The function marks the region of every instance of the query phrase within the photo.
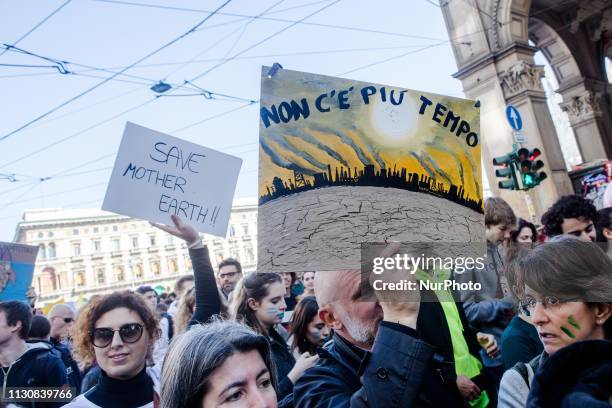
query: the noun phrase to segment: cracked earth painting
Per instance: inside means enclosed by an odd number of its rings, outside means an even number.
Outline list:
[[[481,242],[484,235],[483,219],[481,214],[457,204],[423,193],[405,191],[400,189],[376,187],[329,187],[296,194],[277,199],[260,206],[258,215],[267,221],[259,231],[258,252],[258,271],[267,272],[344,269],[360,269],[360,243],[365,242],[383,242],[388,241],[411,242],[433,241],[454,242]]]
[[[258,251],[258,272],[289,272],[360,268],[361,244],[388,242],[482,242],[484,235],[483,197],[480,164],[480,112],[474,101],[389,86],[282,69],[270,76],[268,67],[263,67],[260,100]]]

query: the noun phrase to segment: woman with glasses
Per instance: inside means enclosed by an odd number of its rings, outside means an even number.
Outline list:
[[[500,385],[499,407],[526,407],[532,384],[537,383],[533,376],[541,367],[543,376],[547,376],[556,371],[564,381],[563,392],[571,392],[572,388],[579,380],[577,376],[582,372],[588,371],[594,367],[580,368],[571,364],[561,364],[557,362],[555,370],[547,369],[547,360],[558,360],[555,356],[560,351],[586,341],[593,341],[593,350],[600,349],[599,342],[610,344],[612,334],[612,262],[601,249],[594,244],[569,237],[563,237],[555,241],[546,243],[518,257],[510,267],[515,280],[514,290],[521,301],[520,305],[523,313],[531,318],[545,350],[528,363],[518,363],[511,369],[505,372]],[[612,363],[612,354],[598,356],[595,361]],[[592,361],[584,356],[583,362]]]
[[[174,340],[169,349],[163,367],[161,382],[161,408],[239,407],[277,408],[277,402],[273,364],[270,355],[270,347],[266,338],[243,325],[235,322],[217,321],[208,324],[195,326]]]
[[[147,358],[151,356],[154,344],[159,336],[159,329],[157,319],[142,297],[131,292],[115,292],[90,303],[80,314],[77,321],[74,340],[75,351],[78,359],[85,364],[90,364],[95,360],[102,371],[97,385],[71,402],[67,407],[154,407],[159,399],[159,371],[154,368],[146,368]]]

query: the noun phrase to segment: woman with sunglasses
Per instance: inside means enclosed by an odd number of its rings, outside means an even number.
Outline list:
[[[572,237],[562,237],[554,241],[543,244],[528,252],[519,255],[510,268],[515,283],[514,288],[524,314],[530,317],[545,350],[528,363],[518,363],[511,369],[505,372],[500,385],[499,400],[499,407],[526,407],[535,372],[542,368],[545,376],[552,374],[545,369],[549,357],[552,361],[557,352],[580,342],[593,341],[593,350],[597,350],[597,342],[609,343],[612,338],[612,262],[603,251],[591,242],[584,242]],[[563,392],[569,392],[575,384],[567,384],[567,380],[578,373],[590,371],[593,367],[589,367],[583,370],[571,365],[561,368],[557,363],[556,369],[565,379]],[[597,356],[596,361],[612,363],[612,354]],[[582,362],[591,361],[585,357]]]
[[[161,382],[161,408],[239,407],[277,408],[273,362],[270,355],[270,345],[266,339],[249,328],[236,322],[215,321],[208,324],[195,326],[174,340],[171,345],[164,361]]]
[[[140,295],[128,292],[115,292],[89,304],[79,315],[74,339],[75,351],[78,359],[85,364],[90,364],[95,360],[102,371],[97,385],[71,402],[67,407],[155,407],[159,398],[159,371],[155,368],[146,368],[147,358],[151,356],[154,344],[159,336],[159,330],[157,318]]]

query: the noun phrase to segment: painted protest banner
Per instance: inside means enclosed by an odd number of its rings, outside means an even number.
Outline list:
[[[28,301],[27,293],[29,288],[32,284],[33,275],[35,263],[38,252],[38,247],[34,246],[12,243],[0,242],[0,301],[7,301],[11,300]]]
[[[480,160],[479,110],[473,101],[419,91],[282,69],[269,78],[269,67],[262,67],[260,129],[258,270],[278,272],[359,268],[360,243],[397,241],[406,242],[436,241],[459,242],[483,242],[484,224]]]
[[[102,207],[102,209],[120,214],[172,225],[170,215],[175,214],[199,231],[225,237],[238,175],[241,167],[242,159],[128,122],[126,126]]]

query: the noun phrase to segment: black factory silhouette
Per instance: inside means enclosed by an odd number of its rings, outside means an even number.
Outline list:
[[[386,168],[376,171],[374,165],[365,165],[361,171],[356,168],[352,171],[343,167],[335,168],[333,173],[330,165],[327,165],[327,171],[314,174],[314,180],[307,180],[302,173],[295,171],[293,179],[284,180],[275,176],[271,186],[266,186],[267,193],[259,197],[259,204],[263,204],[269,201],[280,197],[314,189],[335,186],[367,186],[395,188],[424,193],[443,198],[482,213],[482,200],[473,199],[466,195],[463,187],[452,184],[446,190],[444,184],[429,176],[417,173],[408,173],[406,168],[398,169],[394,165],[393,170]]]

